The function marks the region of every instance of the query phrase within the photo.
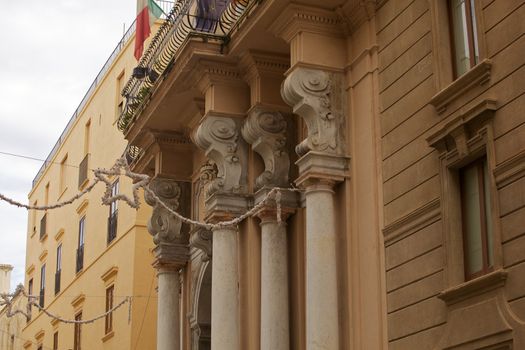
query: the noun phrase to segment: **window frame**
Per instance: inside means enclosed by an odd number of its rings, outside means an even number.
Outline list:
[[[469,66],[467,70],[459,75],[457,64],[458,54],[456,50],[457,43],[456,42],[453,7],[452,0],[447,0],[448,20],[450,39],[450,43],[451,61],[453,69],[453,73],[454,79],[457,79],[480,62],[479,37],[477,22],[478,17],[476,11],[477,6],[474,0],[462,0],[465,4],[465,23],[467,31],[466,33],[463,32],[467,39],[469,58]]]
[[[80,323],[75,323],[74,326],[73,346],[73,350],[81,350],[81,338],[82,334],[81,325]],[[75,321],[79,321],[82,320],[82,311],[80,311],[75,314]]]
[[[461,217],[463,241],[463,250],[464,266],[465,282],[493,271],[494,267],[494,260],[493,243],[492,250],[489,251],[488,238],[489,234],[493,235],[493,227],[488,228],[489,223],[487,222],[486,207],[492,208],[490,202],[492,195],[489,190],[489,203],[486,202],[486,197],[485,188],[488,184],[489,179],[485,179],[484,167],[488,167],[488,163],[486,156],[482,156],[458,169],[460,186],[461,208]],[[462,172],[471,167],[474,167],[477,172],[477,179],[479,195],[479,220],[480,228],[479,237],[481,241],[481,253],[482,265],[480,270],[472,272],[468,262],[469,258],[468,246],[467,221],[465,217],[467,201],[464,195],[464,190],[462,176]],[[493,236],[491,241],[494,242]],[[492,264],[489,263],[492,259]]]
[[[114,306],[114,283],[106,288],[106,295],[105,312],[107,312],[113,308]],[[113,313],[110,313],[105,316],[105,334],[110,334],[113,330]]]

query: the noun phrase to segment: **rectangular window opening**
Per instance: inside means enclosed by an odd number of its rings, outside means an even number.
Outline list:
[[[449,0],[448,4],[449,10],[449,18],[451,30],[452,51],[455,76],[456,78],[464,74],[479,62],[479,47],[474,0]]]
[[[112,285],[106,289],[106,306],[105,311],[107,312],[113,308],[114,300],[114,285]],[[105,334],[109,333],[113,330],[112,326],[113,322],[113,315],[114,314],[110,313],[105,317]]]

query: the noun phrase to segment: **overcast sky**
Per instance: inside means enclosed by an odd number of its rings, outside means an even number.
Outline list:
[[[0,25],[0,143],[0,151],[45,159],[95,77],[122,36],[124,22],[127,29],[134,19],[136,10],[136,0],[57,0],[53,1],[27,0],[23,1],[3,1]],[[0,262],[14,265],[11,288],[23,282],[25,266],[25,249],[27,225],[27,211],[0,202]],[[43,162],[34,161],[0,154],[0,193],[26,203],[33,179]]]

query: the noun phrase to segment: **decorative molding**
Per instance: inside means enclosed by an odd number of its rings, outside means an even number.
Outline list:
[[[294,4],[290,4],[278,17],[268,29],[275,35],[282,38],[289,43],[299,32],[309,32],[319,34],[326,34],[334,36],[342,36],[344,32],[343,22],[340,17],[333,11],[323,9],[315,7],[311,7]]]
[[[491,120],[497,108],[497,104],[495,100],[491,99],[484,99],[478,103],[463,110],[453,117],[444,120],[434,127],[431,135],[426,138],[429,145],[437,149],[440,154],[444,153],[457,151],[459,159],[462,159],[471,153],[468,141],[475,137],[477,133],[482,132],[483,128],[487,121]],[[455,147],[451,147],[452,143]]]
[[[287,124],[284,117],[281,113],[267,110],[263,107],[254,107],[250,112],[242,128],[242,134],[245,140],[252,145],[252,149],[260,155],[264,162],[265,168],[264,172],[257,177],[255,181],[255,191],[265,186],[276,187],[287,187],[289,180],[290,159],[286,147],[286,138]]]
[[[336,155],[344,155],[344,141],[343,132],[344,128],[343,107],[342,80],[341,74],[319,70],[299,67],[290,73],[282,85],[281,94],[284,100],[293,107],[293,111],[304,119],[308,129],[308,137],[296,147],[296,151],[301,157],[309,151],[313,151]]]
[[[30,264],[26,270],[26,275],[28,275],[28,276],[32,274],[33,273],[35,269],[35,265],[33,264],[31,264],[31,266]]]
[[[118,271],[119,270],[117,266],[112,266],[101,275],[100,277],[106,285],[111,284],[116,278]]]
[[[485,59],[478,64],[431,98],[430,103],[435,107],[438,114],[442,114],[446,110],[448,105],[476,86],[483,85],[489,81],[491,77],[491,73],[492,61],[489,59]]]
[[[45,331],[42,329],[39,330],[39,331],[35,333],[35,340],[39,343],[41,343],[42,342],[45,335]]]
[[[211,231],[201,227],[197,227],[191,231],[190,236],[190,247],[193,247],[199,249],[205,253],[201,257],[203,261],[209,261],[212,256],[212,233]]]
[[[48,250],[46,249],[44,250],[43,250],[41,254],[39,256],[39,261],[43,263],[46,258],[48,254]]]
[[[500,189],[525,176],[525,150],[519,153],[501,163],[495,168],[494,173],[496,184],[499,190]]]
[[[439,220],[441,216],[440,199],[436,198],[401,218],[386,226],[383,230],[385,245],[386,246],[390,245],[410,235],[435,222]]]
[[[377,5],[377,0],[359,0],[357,1],[348,1],[343,5],[339,7],[335,10],[337,14],[345,26],[348,34],[355,32],[362,24],[371,19],[375,16],[376,9]]]
[[[62,239],[63,235],[64,235],[65,231],[62,227],[61,230],[60,228],[54,237],[55,241],[57,241],[57,242]]]
[[[75,297],[71,302],[72,307],[76,310],[75,311],[81,308],[82,307],[85,300],[85,295],[82,293],[81,293]]]
[[[84,214],[89,203],[89,201],[88,199],[84,199],[77,207],[76,210],[77,214],[82,215],[80,214]]]
[[[261,73],[278,75],[281,76],[290,68],[290,59],[288,55],[279,55],[274,53],[270,53],[258,51],[249,51],[241,57],[240,64],[246,80],[250,81],[253,77],[262,75]]]
[[[487,292],[504,286],[508,275],[508,271],[500,269],[484,275],[456,286],[447,289],[441,292],[438,296],[441,299],[448,305],[452,305],[462,301]]]
[[[196,145],[205,151],[205,155],[213,161],[217,167],[217,177],[211,181],[208,191],[209,194],[219,191],[229,193],[242,193],[246,191],[247,163],[247,156],[246,145],[240,136],[239,127],[239,121],[229,117],[207,115],[194,134],[193,138]]]

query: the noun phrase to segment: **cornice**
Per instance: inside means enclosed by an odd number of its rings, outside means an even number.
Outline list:
[[[290,60],[289,56],[260,51],[249,51],[241,57],[239,64],[245,79],[249,81],[251,77],[264,75],[265,74],[273,74],[282,76],[290,68]]]
[[[295,4],[290,4],[273,23],[268,29],[275,35],[284,39],[285,41],[290,42],[295,36],[301,32],[306,32],[322,34],[333,36],[343,36],[344,31],[343,22],[340,17],[336,12],[318,8]]]

